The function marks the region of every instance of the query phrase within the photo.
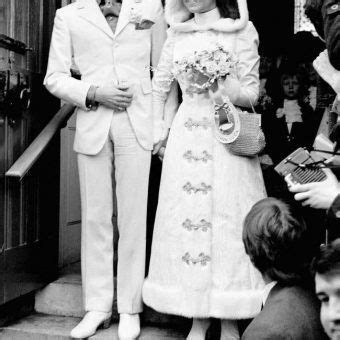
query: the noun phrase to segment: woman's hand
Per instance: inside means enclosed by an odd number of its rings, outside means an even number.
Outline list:
[[[221,90],[222,95],[227,95],[232,103],[235,104],[239,96],[240,89],[240,85],[239,81],[235,78],[229,75],[230,76],[227,76],[225,80],[219,80],[218,85],[220,92]]]
[[[217,104],[221,105],[224,101],[225,102],[224,98],[228,97],[231,102],[235,103],[239,96],[239,81],[231,76],[228,76],[224,79],[219,79],[216,81],[214,83],[211,87],[209,92],[211,96]]]
[[[117,86],[113,85],[111,86],[104,86],[97,88],[95,96],[95,100],[101,104],[116,111],[123,111],[130,106],[133,96],[132,92],[129,91],[129,87],[123,86]]]

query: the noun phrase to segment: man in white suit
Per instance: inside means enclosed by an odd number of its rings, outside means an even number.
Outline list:
[[[48,90],[56,96],[77,106],[77,119],[74,149],[77,153],[80,181],[82,212],[82,272],[84,307],[87,313],[78,326],[72,330],[71,337],[82,338],[92,336],[100,325],[107,325],[111,317],[114,289],[113,276],[113,191],[112,175],[115,175],[118,212],[119,243],[118,248],[117,301],[120,318],[118,333],[120,339],[135,339],[140,333],[139,313],[143,310],[141,293],[145,269],[146,211],[149,169],[152,147],[159,141],[161,134],[161,117],[152,117],[152,90],[150,76],[150,65],[157,66],[161,46],[160,39],[164,41],[166,28],[161,0],[123,0],[122,5],[106,0],[105,10],[113,5],[120,12],[116,28],[109,24],[103,14],[100,7],[104,1],[96,0],[79,0],[59,10],[56,14],[47,72],[44,83]],[[81,73],[81,80],[71,78],[70,71],[72,59]],[[169,104],[169,115],[176,111],[176,105]]]

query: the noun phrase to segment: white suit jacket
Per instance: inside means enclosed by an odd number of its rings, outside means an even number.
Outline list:
[[[47,89],[54,95],[77,106],[77,118],[74,148],[76,152],[91,155],[97,154],[102,148],[108,136],[113,110],[100,105],[97,110],[88,110],[85,105],[87,93],[91,85],[97,86],[115,84],[120,80],[126,80],[133,84],[133,101],[127,110],[133,129],[140,144],[145,150],[151,150],[155,141],[153,136],[159,134],[154,131],[163,117],[153,117],[152,110],[152,89],[150,75],[150,65],[156,66],[159,58],[162,44],[166,37],[166,25],[163,18],[163,8],[160,0],[124,0],[115,33],[113,33],[95,0],[80,0],[60,9],[56,13],[52,37],[47,71],[44,82]],[[132,7],[156,23],[151,29],[136,30],[130,16]],[[72,78],[70,72],[72,57],[81,74],[81,80]],[[173,105],[167,106],[172,116],[176,110],[176,100],[172,100]]]

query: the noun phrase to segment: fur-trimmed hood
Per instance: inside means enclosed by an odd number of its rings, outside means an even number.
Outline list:
[[[232,32],[237,31],[243,29],[247,25],[249,18],[248,10],[247,5],[247,0],[238,0],[238,7],[240,15],[240,19],[223,18],[213,23],[208,24],[200,26],[191,21],[188,22],[188,20],[191,16],[191,14],[184,5],[182,0],[166,0],[165,11],[165,17],[168,24],[176,31],[188,32],[192,31],[196,31],[213,30],[225,32]]]

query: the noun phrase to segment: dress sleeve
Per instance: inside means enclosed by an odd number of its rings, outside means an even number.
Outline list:
[[[236,38],[235,45],[236,43],[236,53],[239,60],[237,66],[237,77],[239,81],[239,91],[238,96],[234,104],[245,107],[251,107],[250,103],[254,105],[259,95],[260,82],[259,77],[259,66],[260,58],[258,52],[259,39],[258,34],[253,24],[249,22],[246,28],[239,32]]]
[[[174,41],[175,39],[174,34],[170,28],[168,31],[168,38],[164,44],[159,62],[156,68],[152,82],[153,86],[153,105],[154,127],[154,143],[156,143],[160,140],[166,138],[167,132],[170,126],[166,126],[166,121],[170,121],[164,115],[164,109],[169,93],[173,86],[173,75],[172,71],[173,65],[173,57]]]

